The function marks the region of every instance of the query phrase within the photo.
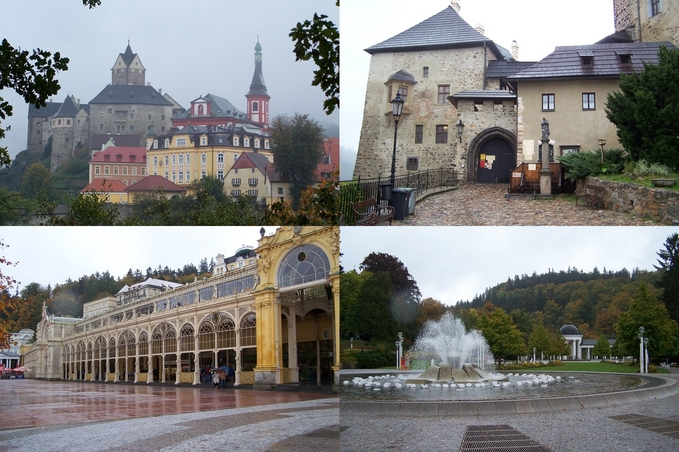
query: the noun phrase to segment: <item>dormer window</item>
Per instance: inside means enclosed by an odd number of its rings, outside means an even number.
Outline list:
[[[235,136],[233,138],[233,145],[235,146],[239,146],[239,137]]]
[[[170,142],[169,138],[166,138],[165,141],[164,146],[165,148],[169,148],[170,144]]]
[[[245,137],[244,140],[244,147],[249,147],[250,145],[250,141],[248,137]]]
[[[156,138],[153,142],[153,149],[158,149],[158,141]]]
[[[627,64],[631,63],[631,52],[629,51],[617,51],[616,54],[618,57],[620,64]]]
[[[255,148],[259,148],[260,146],[260,142],[259,138],[255,138],[254,142],[254,146]]]
[[[581,60],[581,64],[584,66],[592,66],[593,64],[593,58],[594,56],[592,51],[582,51],[578,52],[579,55]]]
[[[201,136],[200,143],[201,146],[206,146],[207,144],[207,137],[205,136]]]

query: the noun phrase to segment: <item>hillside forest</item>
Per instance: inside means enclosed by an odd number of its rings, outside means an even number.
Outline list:
[[[551,270],[543,274],[519,275],[488,288],[470,301],[461,301],[450,306],[430,297],[422,297],[416,282],[399,258],[383,253],[370,253],[356,271],[343,272],[341,276],[341,298],[340,309],[341,335],[343,342],[353,338],[358,346],[385,351],[393,349],[399,331],[405,336],[403,347],[409,348],[427,321],[439,319],[448,311],[461,320],[467,330],[476,329],[484,335],[496,359],[514,359],[531,354],[533,348],[547,356],[567,354],[559,329],[566,324],[575,325],[585,339],[599,340],[593,354],[600,356],[633,356],[638,350],[638,327],[643,325],[650,340],[648,345],[651,358],[664,360],[679,355],[679,237],[674,233],[656,254],[658,263],[653,270],[613,270],[596,268],[588,272],[573,267],[558,271]],[[615,344],[611,350],[608,339],[615,339]]]

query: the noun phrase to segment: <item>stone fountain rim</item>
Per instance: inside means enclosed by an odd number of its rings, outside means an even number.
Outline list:
[[[660,386],[646,387],[586,395],[496,400],[427,401],[344,401],[340,400],[340,415],[418,416],[453,416],[523,414],[539,412],[553,412],[608,407],[658,398],[663,398],[679,393],[679,385],[674,377],[657,375],[642,375],[633,373],[569,371],[547,371],[549,372],[626,375],[649,380],[662,380]]]

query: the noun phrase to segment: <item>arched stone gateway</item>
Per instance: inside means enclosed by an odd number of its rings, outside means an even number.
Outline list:
[[[495,127],[483,131],[474,138],[470,143],[468,155],[468,164],[467,181],[482,183],[510,183],[511,172],[516,166],[516,136],[507,130],[499,127]]]

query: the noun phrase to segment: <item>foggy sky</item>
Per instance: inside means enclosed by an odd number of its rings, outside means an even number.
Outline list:
[[[13,227],[0,227],[0,239],[7,247],[0,249],[0,255],[17,266],[0,265],[0,273],[11,277],[20,282],[22,288],[35,281],[45,287],[65,283],[67,279],[76,280],[85,275],[108,272],[116,279],[124,277],[130,269],[139,269],[144,275],[147,268],[157,269],[159,265],[174,270],[180,269],[189,263],[199,267],[201,259],[206,258],[208,263],[220,253],[227,257],[233,256],[236,250],[243,245],[257,247],[261,227],[54,227]],[[277,228],[266,226],[266,235],[272,235]]]
[[[341,228],[341,264],[344,271],[359,270],[359,266],[365,257],[372,252],[387,253],[400,259],[418,284],[423,298],[431,297],[449,305],[462,300],[469,300],[486,289],[516,276],[546,273],[551,268],[554,272],[567,271],[569,267],[588,272],[594,269],[617,271],[625,268],[631,272],[635,268],[653,270],[658,258],[657,251],[663,249],[666,238],[679,230],[678,226],[670,227],[527,227],[386,227],[369,228],[345,227]]]
[[[253,0],[242,2],[219,0],[103,0],[101,6],[91,10],[82,5],[82,0],[3,0],[0,39],[5,38],[15,47],[30,51],[39,48],[70,58],[68,71],[57,74],[62,89],[50,101],[63,102],[67,95],[73,95],[83,103],[88,103],[111,82],[111,70],[119,54],[125,51],[129,38],[132,51],[138,54],[146,70],[146,81],[171,96],[186,109],[195,98],[210,93],[227,99],[242,111],[246,111],[246,97],[254,70],[254,49],[258,35],[262,49],[263,73],[269,96],[271,118],[279,114],[307,113],[321,123],[339,123],[338,112],[328,117],[321,108],[325,97],[320,88],[311,86],[315,65],[311,62],[295,61],[290,31],[297,23],[312,18],[315,12],[325,14],[337,25],[339,13],[334,0],[288,0],[284,2]],[[13,116],[3,121],[3,125],[12,127],[0,145],[7,147],[12,158],[26,147],[28,107],[22,98],[6,88],[0,95],[14,107]]]

